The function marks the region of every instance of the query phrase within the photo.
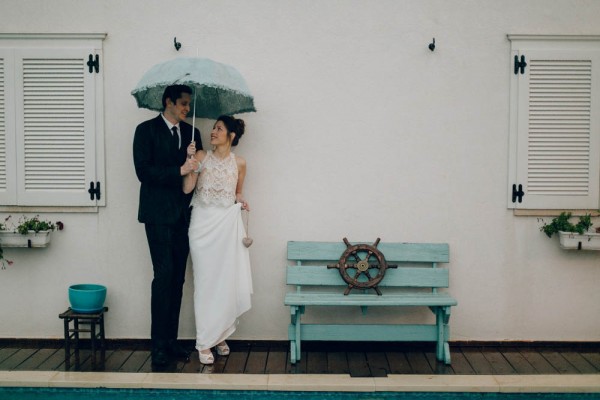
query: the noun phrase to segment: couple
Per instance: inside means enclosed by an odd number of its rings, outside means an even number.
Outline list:
[[[245,235],[241,214],[242,209],[248,210],[248,205],[243,198],[242,191],[246,168],[246,161],[230,152],[244,133],[244,121],[228,116],[218,117],[211,134],[212,151],[203,151],[199,131],[192,132],[192,127],[184,121],[190,110],[192,90],[184,85],[174,85],[166,88],[162,98],[163,112],[155,118],[139,124],[134,135],[133,151],[136,174],[141,182],[138,219],[145,227],[154,273],[151,289],[151,317],[152,361],[155,366],[165,366],[170,357],[187,357],[189,352],[177,342],[180,309],[188,252],[192,256],[194,283],[194,300],[196,327],[196,344],[202,364],[214,363],[213,346],[219,355],[228,355],[230,350],[225,341],[235,330],[238,317],[249,309],[252,287],[248,249],[241,242]]]

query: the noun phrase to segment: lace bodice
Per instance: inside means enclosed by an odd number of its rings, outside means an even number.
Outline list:
[[[212,151],[208,151],[202,163],[202,167],[193,196],[191,206],[204,205],[227,207],[235,203],[236,197],[236,188],[238,177],[238,172],[237,165],[234,153],[222,160],[216,157]]]

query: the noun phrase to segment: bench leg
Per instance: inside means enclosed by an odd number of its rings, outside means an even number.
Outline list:
[[[444,343],[445,341],[443,315],[443,311],[442,307],[436,307],[436,320],[437,334],[436,353],[436,357],[438,361],[444,361]]]
[[[290,360],[291,364],[295,364],[298,361],[296,351],[296,342],[295,340],[291,340],[290,343]]]
[[[451,359],[449,347],[449,343],[447,342],[445,342],[444,347],[444,360],[445,364],[450,365],[451,363]]]
[[[301,316],[304,312],[304,306],[290,306],[291,316],[291,328],[289,332],[290,338],[290,360],[292,364],[296,363],[301,357]]]
[[[447,325],[449,320],[450,314],[450,307],[435,307],[437,333],[436,356],[437,360],[441,361],[449,365],[451,361],[450,356],[449,344],[446,340],[447,330],[448,329]]]

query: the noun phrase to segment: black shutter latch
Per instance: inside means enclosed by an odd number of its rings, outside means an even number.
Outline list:
[[[97,53],[95,56],[95,61],[92,54],[90,54],[88,60],[87,65],[89,68],[89,73],[91,73],[95,70],[96,73],[98,73],[100,67],[99,56]]]
[[[101,196],[100,186],[100,182],[96,182],[96,184],[93,183],[95,182],[90,182],[90,187],[88,191],[90,195],[90,200],[100,200]]]
[[[525,194],[523,191],[522,185],[520,184],[518,185],[518,189],[516,184],[512,184],[512,201],[513,203],[517,202],[522,203],[522,199]]]
[[[525,73],[525,68],[527,65],[524,55],[521,55],[521,60],[519,61],[518,55],[514,55],[514,74],[518,74],[520,70],[521,75]]]

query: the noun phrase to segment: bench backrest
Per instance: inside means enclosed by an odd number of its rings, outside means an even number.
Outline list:
[[[434,288],[448,287],[449,283],[448,269],[444,268],[438,268],[438,263],[447,263],[449,259],[449,245],[444,243],[380,243],[377,247],[383,254],[388,264],[398,264],[398,268],[387,268],[384,279],[377,286],[384,287],[423,287]],[[288,260],[297,264],[287,267],[287,284],[300,286],[304,285],[317,286],[339,286],[346,285],[337,269],[328,269],[327,265],[336,264],[347,247],[343,242],[309,242],[289,241],[288,246]],[[411,265],[404,267],[401,263],[407,263]],[[303,265],[304,261],[312,265]]]

